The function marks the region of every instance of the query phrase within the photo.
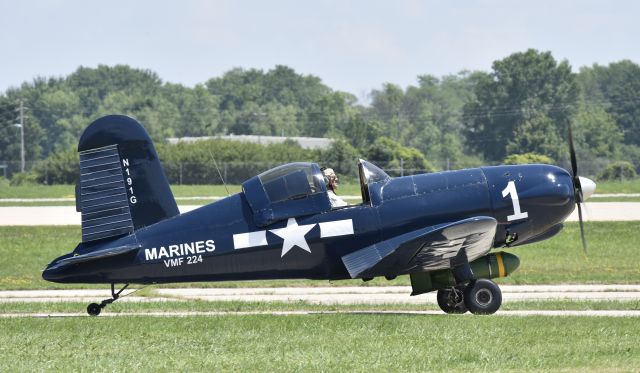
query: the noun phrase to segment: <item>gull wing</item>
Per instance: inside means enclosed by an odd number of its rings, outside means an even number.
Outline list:
[[[489,252],[492,247],[496,230],[497,222],[493,217],[481,216],[423,228],[385,240],[343,256],[342,260],[352,278],[362,278],[389,275],[397,275],[451,268],[456,256],[464,249],[469,262]]]

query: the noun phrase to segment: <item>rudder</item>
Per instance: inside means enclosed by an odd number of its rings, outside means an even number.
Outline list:
[[[76,208],[82,215],[82,241],[87,242],[120,236],[179,214],[178,208],[150,137],[139,122],[130,117],[121,115],[110,115],[98,119],[89,125],[81,136],[78,147],[80,158],[80,183],[76,190]]]

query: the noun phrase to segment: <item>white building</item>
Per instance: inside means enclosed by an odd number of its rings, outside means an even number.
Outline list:
[[[171,144],[176,144],[180,142],[185,142],[190,143],[198,141],[217,139],[264,144],[274,144],[283,143],[287,140],[292,140],[298,143],[303,149],[328,149],[335,140],[328,138],[304,137],[292,137],[270,136],[248,135],[232,135],[195,137],[168,138],[166,139]]]

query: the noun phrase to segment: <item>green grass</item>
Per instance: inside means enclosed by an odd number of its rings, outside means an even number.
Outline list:
[[[640,197],[615,196],[613,197],[605,197],[591,198],[587,201],[587,205],[594,203],[605,202],[640,202]]]
[[[75,206],[75,202],[69,201],[47,201],[43,202],[35,201],[24,202],[0,201],[0,207],[31,207],[54,206]]]
[[[75,198],[75,185],[23,185],[21,186],[16,186],[0,187],[0,198]],[[223,185],[172,185],[171,187],[174,194],[177,197],[210,196],[226,196],[227,193]],[[227,185],[231,194],[237,193],[241,191],[241,185]]]
[[[521,258],[521,266],[512,276],[497,282],[504,284],[597,283],[640,283],[640,251],[637,245],[640,240],[640,233],[637,222],[587,222],[585,226],[589,245],[588,257],[583,254],[580,242],[578,224],[568,222],[566,227],[558,236],[546,241],[509,250]],[[54,258],[74,249],[80,238],[80,227],[70,226],[60,227],[0,227],[0,290],[17,289],[43,289],[89,287],[97,287],[88,285],[65,285],[46,282],[41,279],[41,270]],[[246,287],[360,285],[368,286],[389,285],[409,285],[408,276],[402,276],[391,282],[380,278],[364,283],[359,280],[335,281],[291,280],[177,284],[171,286],[182,287],[188,286],[203,287]]]
[[[71,185],[23,185],[21,186],[0,186],[0,198],[75,198],[75,186]]]
[[[0,199],[9,198],[74,198],[74,185],[26,185],[24,186],[0,186]],[[227,191],[223,185],[172,185],[171,188],[175,197],[178,198],[178,204],[185,205],[203,205],[213,202],[213,199],[184,200],[180,201],[180,197],[223,197],[228,195]],[[597,193],[640,193],[640,180],[617,182],[597,182]],[[74,206],[75,202],[0,202],[0,206]],[[338,191],[339,196],[357,196],[361,194],[359,184],[341,184]],[[640,197],[608,197],[604,198],[591,198],[588,203],[603,202],[640,202]],[[234,194],[241,191],[241,185],[228,185],[229,194]],[[359,200],[347,200],[351,203],[359,203]]]
[[[38,185],[4,186],[0,186],[0,198],[74,198],[75,185]],[[175,197],[214,196],[227,196],[227,191],[223,185],[170,185]],[[628,180],[622,182],[616,181],[597,181],[597,193],[640,193],[640,179]],[[342,195],[360,195],[360,186],[356,183],[344,183],[339,186],[338,192]],[[237,193],[241,191],[241,185],[234,184],[226,186],[231,194]]]
[[[23,185],[21,186],[0,186],[0,198],[75,198],[75,185]],[[175,197],[221,196],[226,196],[228,193],[223,185],[171,185],[172,191]],[[361,195],[359,184],[339,184],[339,195]],[[241,191],[241,185],[227,185],[230,194],[234,194]]]
[[[94,318],[0,319],[0,371],[320,371],[336,372],[353,371],[385,372],[392,371],[530,371],[558,370],[565,371],[632,371],[640,367],[640,345],[638,341],[638,323],[636,318],[536,317],[489,317],[402,315],[331,315],[280,316],[266,315],[199,317],[148,317]]]
[[[589,249],[587,256],[583,252],[581,243],[578,223],[567,223],[564,230],[556,237],[542,242],[508,250],[519,256],[521,261],[521,266],[513,275],[498,282],[517,284],[572,283],[640,283],[640,251],[637,245],[640,240],[640,232],[638,222],[585,222],[585,234]]]
[[[640,179],[633,179],[635,180],[615,181],[596,181],[597,187],[597,193],[607,193],[605,194],[614,193],[640,193]]]

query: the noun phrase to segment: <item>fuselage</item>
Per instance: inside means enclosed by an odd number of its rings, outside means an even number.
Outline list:
[[[571,175],[562,168],[546,165],[521,165],[488,167],[401,177],[370,183],[368,187],[370,200],[362,204],[310,214],[303,213],[265,225],[256,224],[255,213],[244,192],[143,228],[121,238],[79,245],[75,252],[56,259],[44,273],[45,279],[58,282],[81,283],[148,283],[296,278],[323,279],[346,279],[350,277],[342,261],[342,256],[393,237],[422,228],[473,217],[486,216],[496,218],[498,226],[494,240],[494,247],[525,244],[550,237],[560,231],[563,222],[576,207]],[[62,266],[55,266],[57,261],[71,256],[113,248],[138,246],[128,254]],[[390,277],[404,273],[389,273]],[[473,253],[478,256],[486,253]]]

